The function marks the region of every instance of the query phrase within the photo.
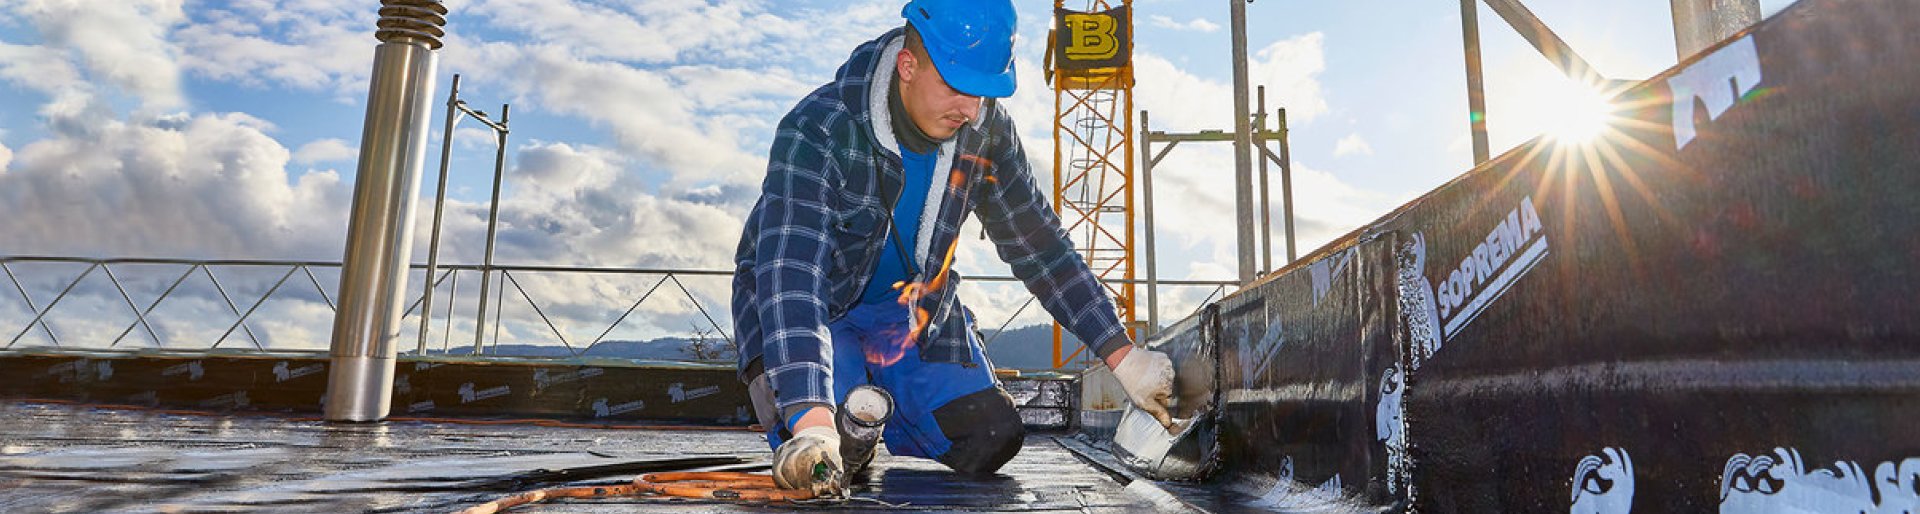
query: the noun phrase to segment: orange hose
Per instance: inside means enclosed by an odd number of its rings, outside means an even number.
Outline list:
[[[546,489],[521,493],[463,510],[457,514],[494,514],[519,506],[538,502],[553,498],[598,498],[651,495],[686,498],[755,502],[781,502],[814,499],[816,494],[810,490],[778,488],[771,475],[734,472],[664,472],[640,475],[632,484],[609,486],[589,486]]]
[[[813,491],[802,489],[781,489],[775,483],[771,475],[730,472],[665,472],[641,475],[634,484],[653,493],[669,496],[733,500],[774,502],[812,499],[816,496]]]

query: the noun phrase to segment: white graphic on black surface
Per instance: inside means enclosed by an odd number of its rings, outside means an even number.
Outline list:
[[[187,363],[176,365],[163,369],[162,376],[166,376],[187,375],[189,381],[196,381],[203,377],[205,370],[202,361],[195,360]]]
[[[1635,476],[1630,456],[1624,449],[1608,447],[1603,449],[1600,455],[1588,455],[1577,463],[1573,476],[1570,514],[1626,514],[1631,512],[1635,486]]]
[[[1876,466],[1873,482],[1879,495],[1879,512],[1910,514],[1920,511],[1920,458],[1907,458],[1898,463],[1890,462],[1883,462]]]
[[[1334,281],[1348,266],[1351,262],[1355,253],[1352,247],[1309,264],[1308,269],[1313,289],[1313,298],[1316,308],[1333,287]]]
[[[1272,363],[1275,357],[1286,343],[1283,326],[1277,317],[1270,320],[1265,326],[1264,331],[1254,345],[1252,352],[1245,352],[1240,360],[1242,368],[1242,385],[1251,389],[1259,382],[1259,378]],[[1253,316],[1248,316],[1245,323],[1241,323],[1242,340],[1252,340],[1252,331],[1259,325],[1252,323]]]
[[[484,389],[476,390],[474,383],[470,382],[466,382],[461,385],[458,390],[462,404],[508,395],[511,391],[509,386],[505,385]]]
[[[1396,287],[1399,293],[1399,305],[1403,321],[1407,328],[1411,355],[1409,356],[1410,370],[1416,370],[1442,346],[1443,340],[1432,285],[1425,276],[1426,258],[1426,244],[1423,234],[1416,233],[1411,236],[1411,241],[1401,246],[1397,259],[1399,267]]]
[[[1401,479],[1406,474],[1407,456],[1403,402],[1405,386],[1405,376],[1396,364],[1387,368],[1383,374],[1380,386],[1380,401],[1376,408],[1375,427],[1375,440],[1384,443],[1388,459],[1386,483],[1389,493],[1398,493]]]
[[[1836,461],[1830,467],[1808,470],[1798,449],[1776,448],[1772,454],[1753,456],[1737,453],[1726,462],[1720,482],[1720,512],[1728,514],[1741,513],[1836,512],[1857,513],[1912,513],[1920,508],[1920,458],[1909,458],[1898,463],[1884,462],[1878,465],[1872,477],[1867,476],[1862,466],[1852,461]]]
[[[1438,286],[1436,293],[1439,319],[1443,322],[1444,336],[1448,339],[1456,337],[1462,328],[1475,319],[1495,300],[1505,294],[1519,278],[1531,271],[1548,254],[1548,244],[1537,209],[1529,195],[1497,225],[1485,237]]]
[[[1326,481],[1316,486],[1308,487],[1298,482],[1295,477],[1294,462],[1290,456],[1283,456],[1282,464],[1272,484],[1262,488],[1258,487],[1252,488],[1254,499],[1250,502],[1251,506],[1263,509],[1283,512],[1339,510],[1342,505],[1343,488],[1341,476],[1336,474]]]
[[[669,385],[668,394],[672,403],[680,403],[697,399],[719,393],[719,385],[705,386],[687,390],[682,382],[676,382]]]
[[[1717,119],[1736,104],[1741,97],[1754,89],[1762,79],[1762,70],[1752,35],[1747,35],[1709,54],[1667,80],[1672,96],[1672,119],[1676,150],[1682,149],[1696,138],[1695,113],[1695,99],[1705,106],[1708,120]]]
[[[46,369],[45,375],[56,377],[59,383],[67,383],[99,381],[108,381],[113,375],[114,371],[110,361],[96,361],[83,358],[56,364]]]
[[[644,409],[645,405],[645,401],[639,400],[616,404],[610,404],[608,399],[604,398],[598,398],[593,402],[592,407],[594,411],[594,417],[601,418],[623,414]]]
[[[535,385],[534,394],[538,395],[546,389],[555,385],[577,381],[600,376],[605,373],[604,369],[595,367],[587,367],[578,370],[560,373],[554,373],[546,369],[535,369],[533,377]]]
[[[247,391],[242,390],[237,392],[216,396],[203,401],[199,403],[203,407],[218,409],[244,408],[251,404]]]
[[[324,365],[316,363],[292,369],[287,361],[278,361],[272,371],[275,376],[275,382],[282,382],[314,374],[324,370]]]

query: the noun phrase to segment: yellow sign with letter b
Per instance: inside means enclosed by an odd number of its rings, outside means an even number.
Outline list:
[[[1120,46],[1116,33],[1117,27],[1116,18],[1102,13],[1091,14],[1085,13],[1071,13],[1063,16],[1063,23],[1068,29],[1068,37],[1063,51],[1068,60],[1082,61],[1111,59],[1118,53]]]
[[[1100,12],[1088,13],[1057,9],[1052,53],[1054,64],[1063,70],[1089,70],[1103,68],[1115,68],[1128,65],[1130,61],[1130,10],[1126,5]]]

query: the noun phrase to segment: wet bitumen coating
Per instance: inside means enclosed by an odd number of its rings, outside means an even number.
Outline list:
[[[575,481],[527,480],[530,472],[699,458],[746,462],[712,469],[763,468],[770,455],[762,435],[744,431],[588,428],[389,421],[371,424],[340,424],[276,415],[205,415],[0,400],[0,512],[451,512],[530,489],[575,485],[610,484],[631,480],[638,471]],[[851,490],[855,500],[821,505],[751,505],[636,498],[550,501],[510,511],[536,513],[845,511],[1032,512],[1152,512],[1153,506],[1118,479],[1063,448],[1054,434],[1032,434],[1017,457],[992,478],[965,478],[930,460],[879,455],[867,483]]]

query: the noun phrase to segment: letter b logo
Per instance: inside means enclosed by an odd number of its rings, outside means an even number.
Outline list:
[[[1064,51],[1066,58],[1074,60],[1103,60],[1113,58],[1119,51],[1119,40],[1116,34],[1117,24],[1115,18],[1102,14],[1073,13],[1064,15],[1064,21],[1070,32],[1070,38]]]

